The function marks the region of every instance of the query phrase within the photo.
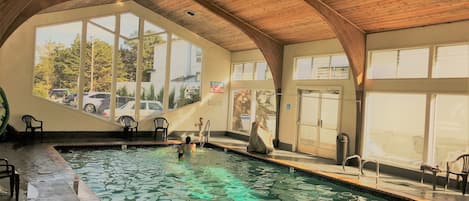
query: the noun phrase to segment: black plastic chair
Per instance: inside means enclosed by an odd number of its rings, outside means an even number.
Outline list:
[[[466,192],[466,189],[468,181],[469,169],[469,154],[464,154],[459,156],[456,160],[447,162],[447,166],[446,181],[445,187],[446,189],[449,183],[450,179],[449,177],[451,173],[457,176],[456,183],[457,181],[457,186],[459,189],[459,177],[462,177],[462,192],[463,196]],[[461,170],[453,168],[456,163],[458,163],[462,164]]]
[[[43,121],[37,119],[31,115],[27,114],[28,115],[23,115],[21,119],[26,125],[25,131],[26,135],[28,132],[28,128],[31,132],[31,136],[33,137],[34,140],[35,131],[39,128],[41,132],[40,133],[41,142],[43,142]]]
[[[158,117],[154,119],[155,130],[154,133],[154,139],[156,140],[157,133],[159,130],[163,131],[163,133],[162,137],[165,142],[167,139],[169,123],[167,119],[163,117]]]
[[[15,167],[14,165],[9,164],[7,159],[1,158],[0,157],[0,162],[3,162],[3,164],[0,164],[0,179],[5,178],[9,178],[10,180],[10,197],[14,196],[13,195],[13,192],[15,192],[16,200],[17,201],[19,200],[18,195],[19,197],[19,174],[16,172]]]
[[[125,134],[127,138],[131,140],[134,133],[137,134],[138,130],[138,122],[131,116],[126,115],[119,117],[119,119],[120,124],[123,126],[124,135]]]

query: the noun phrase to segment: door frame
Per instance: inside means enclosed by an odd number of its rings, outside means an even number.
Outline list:
[[[343,87],[339,86],[297,86],[296,89],[297,94],[296,97],[296,105],[297,103],[296,112],[296,133],[294,139],[293,149],[292,150],[296,152],[299,152],[298,147],[299,147],[300,133],[300,118],[301,100],[300,95],[301,97],[301,91],[303,90],[307,90],[325,92],[331,90],[338,90],[339,92],[339,101],[337,118],[337,131],[338,135],[341,131],[342,125],[342,116],[343,96]]]

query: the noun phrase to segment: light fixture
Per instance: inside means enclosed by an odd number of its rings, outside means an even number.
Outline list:
[[[195,16],[196,13],[195,12],[191,10],[189,10],[185,11],[186,14],[190,16]]]

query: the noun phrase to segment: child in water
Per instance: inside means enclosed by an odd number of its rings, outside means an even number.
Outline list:
[[[196,145],[192,143],[191,144],[191,139],[188,135],[185,140],[185,144],[181,144],[178,148],[178,159],[180,160],[184,159],[184,154],[189,154],[196,151]]]

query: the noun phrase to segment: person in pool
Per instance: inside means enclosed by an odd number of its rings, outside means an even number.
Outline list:
[[[184,154],[191,154],[191,153],[196,151],[196,144],[191,143],[191,139],[188,135],[185,140],[185,144],[181,144],[178,148],[178,159],[180,160],[184,159]]]

